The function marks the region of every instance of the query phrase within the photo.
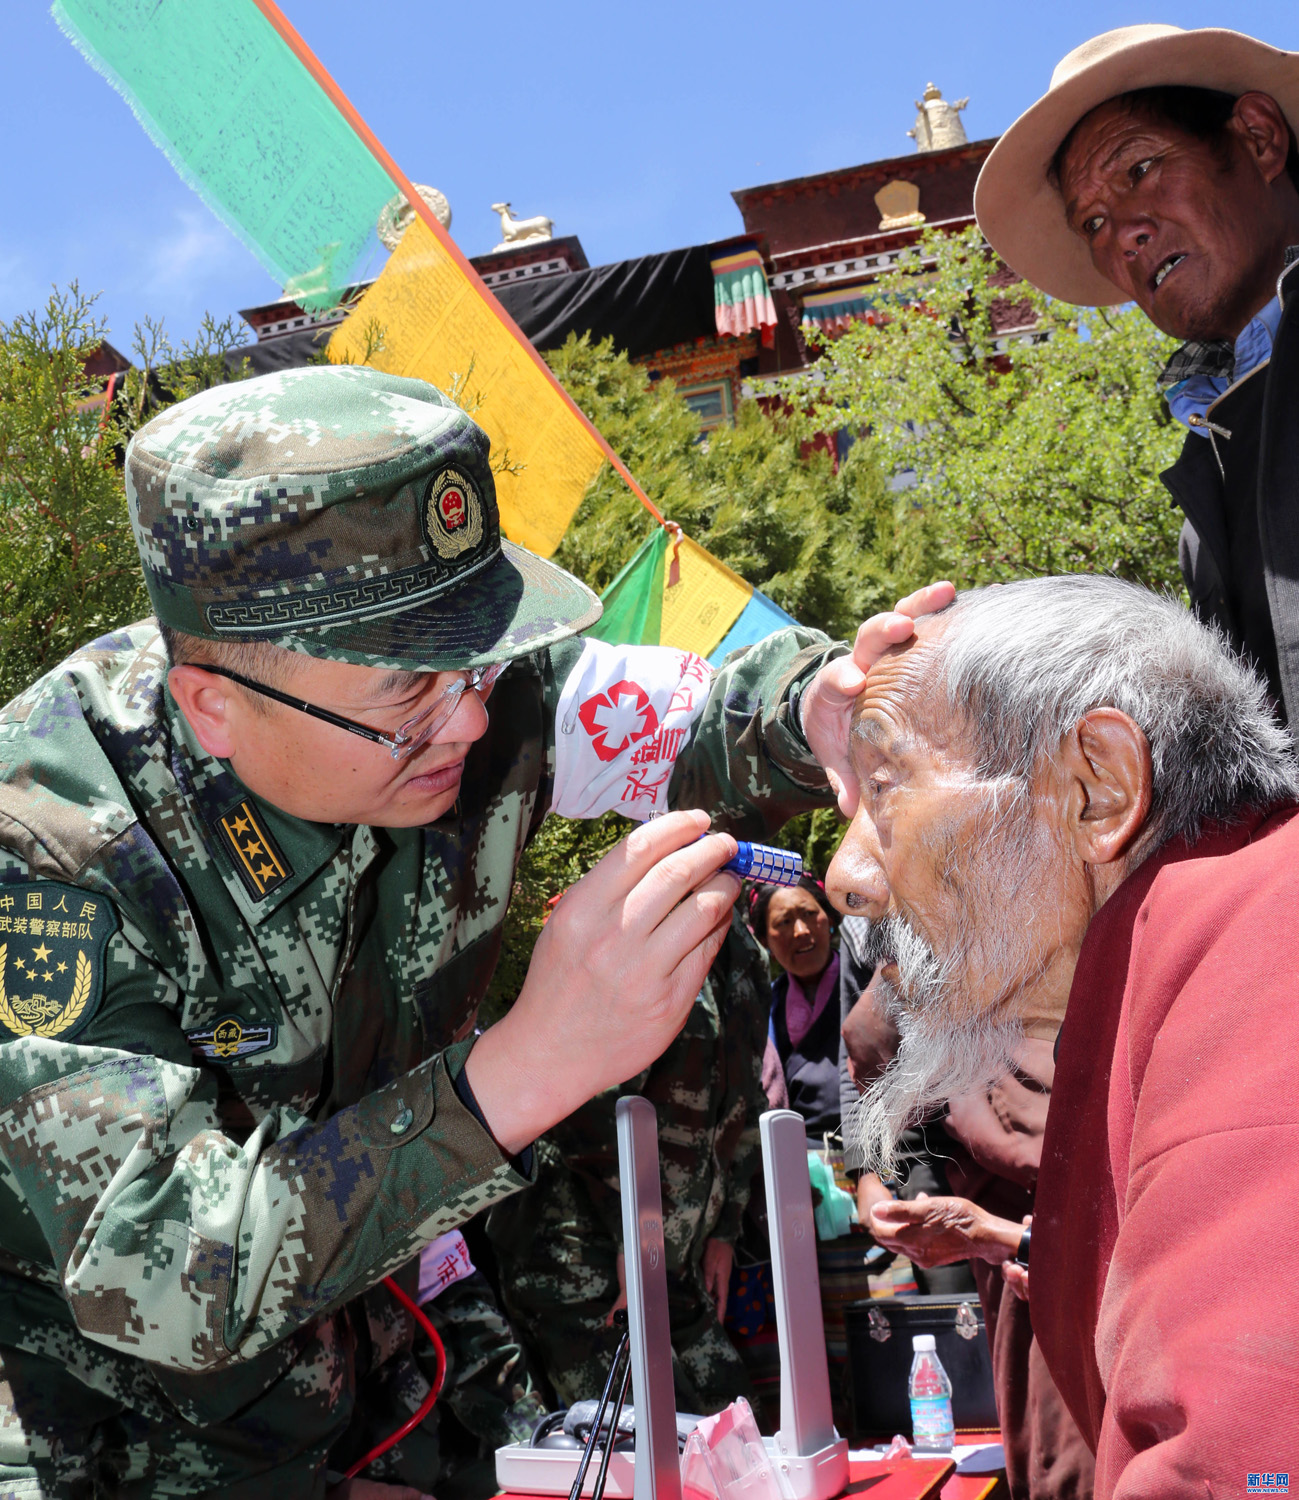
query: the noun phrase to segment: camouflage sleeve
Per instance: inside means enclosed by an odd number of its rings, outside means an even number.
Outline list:
[[[671,807],[701,807],[713,814],[719,826],[746,838],[769,836],[793,815],[831,803],[828,785],[804,738],[798,718],[798,697],[821,665],[848,649],[813,631],[791,626],[732,656],[718,670],[696,655],[671,648],[572,641],[550,650],[542,661],[548,717],[553,727],[540,806],[571,818],[594,817],[611,810],[639,820]]]
[[[564,1165],[581,1183],[604,1230],[617,1246],[622,1244],[621,1202],[617,1142],[616,1105],[620,1096],[642,1092],[648,1075],[643,1073],[622,1086],[599,1093],[548,1133],[551,1144],[562,1158]]]
[[[723,1039],[726,1070],[726,1089],[717,1152],[724,1173],[725,1199],[712,1237],[735,1244],[761,1161],[759,1118],[768,1106],[761,1079],[769,1009],[769,982],[765,957],[736,914],[733,918],[732,932],[728,939],[729,957]]]
[[[689,743],[677,759],[670,788],[671,806],[704,809],[712,813],[715,826],[746,838],[771,837],[790,817],[833,802],[825,775],[809,749],[797,718],[798,697],[822,665],[845,652],[847,648],[814,631],[791,626],[730,657],[713,677],[702,714]]]
[[[87,1336],[139,1358],[196,1372],[255,1356],[404,1263],[435,1236],[526,1184],[459,1098],[453,1083],[473,1042],[459,1044],[320,1124],[283,1105],[269,1109],[244,1136],[225,1129],[217,1106],[217,1072],[191,1055],[179,1026],[178,986],[149,961],[143,935],[125,921],[107,943],[102,987],[90,996],[91,1021],[72,1039],[31,1033],[0,1044],[0,1205],[8,1226],[4,1237],[41,1279],[59,1283],[76,1323]]]

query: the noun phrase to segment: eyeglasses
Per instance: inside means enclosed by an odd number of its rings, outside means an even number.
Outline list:
[[[227,678],[252,691],[334,726],[387,747],[393,760],[406,758],[436,735],[452,718],[464,692],[473,690],[484,700],[508,663],[497,663],[469,669],[438,694],[430,704],[402,724],[391,734],[360,723],[297,698],[231,670],[205,663],[198,663],[203,670]]]

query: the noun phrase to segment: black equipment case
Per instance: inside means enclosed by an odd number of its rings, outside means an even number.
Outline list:
[[[982,1308],[976,1295],[962,1296],[902,1296],[856,1301],[845,1309],[854,1440],[884,1439],[898,1433],[911,1437],[908,1383],[913,1354],[912,1337],[918,1334],[934,1334],[938,1358],[952,1383],[954,1421],[957,1432],[996,1431],[998,1424],[991,1361]]]

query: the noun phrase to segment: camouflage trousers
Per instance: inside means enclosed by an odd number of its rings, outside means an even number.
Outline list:
[[[539,1204],[528,1190],[496,1206],[489,1219],[489,1233],[497,1254],[505,1311],[536,1356],[562,1404],[600,1396],[620,1334],[604,1321],[619,1294],[616,1260],[619,1247],[593,1223],[581,1200],[580,1186],[571,1178],[550,1183]],[[763,1419],[747,1370],[725,1331],[706,1292],[698,1264],[692,1260],[683,1270],[669,1270],[667,1279],[674,1382],[678,1410],[711,1415],[742,1395]]]
[[[44,1352],[0,1346],[0,1500],[144,1500],[148,1497],[214,1495],[236,1500],[323,1500],[329,1473],[340,1473],[408,1419],[427,1397],[436,1364],[431,1345],[381,1285],[253,1362],[204,1376],[180,1375],[97,1351],[73,1331],[48,1328]],[[452,1469],[529,1432],[545,1406],[531,1384],[521,1349],[482,1277],[475,1276],[446,1290],[427,1310],[447,1349],[445,1394],[428,1418],[366,1470],[367,1476],[431,1491]],[[441,1418],[448,1410],[478,1443],[470,1453],[461,1441],[449,1466],[442,1450]]]

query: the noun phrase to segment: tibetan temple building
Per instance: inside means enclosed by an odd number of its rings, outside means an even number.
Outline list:
[[[557,348],[572,333],[609,338],[655,378],[669,376],[706,429],[731,419],[742,392],[761,396],[764,378],[796,372],[811,362],[803,330],[837,331],[870,311],[872,282],[894,266],[927,226],[953,231],[972,225],[975,178],[996,140],[967,141],[958,114],[968,101],[947,102],[930,83],[911,132],[917,147],[905,156],[735,191],[743,232],[732,239],[591,267],[577,236],[555,238],[541,231],[470,262],[538,350]],[[245,350],[256,373],[304,363],[321,350],[329,332],[342,318],[357,286],[340,309],[314,317],[290,299],[243,311],[258,340]],[[423,188],[425,195],[447,209],[441,195]]]

